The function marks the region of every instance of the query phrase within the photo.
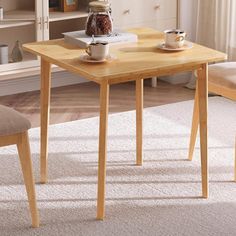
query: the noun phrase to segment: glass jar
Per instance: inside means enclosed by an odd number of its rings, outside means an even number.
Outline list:
[[[89,3],[89,13],[86,24],[85,31],[88,36],[107,36],[111,34],[112,34],[113,28],[113,24],[110,13],[110,5],[108,2],[94,1]]]

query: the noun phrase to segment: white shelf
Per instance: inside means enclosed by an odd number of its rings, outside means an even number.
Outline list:
[[[23,56],[23,58],[24,60],[20,62],[10,62],[7,64],[1,64],[0,67],[0,75],[3,72],[7,71],[11,71],[17,69],[23,69],[27,67],[27,66],[32,67],[38,64],[37,60],[38,61],[36,56],[30,53],[24,51]]]
[[[24,21],[8,20],[4,20],[0,21],[0,29],[15,27],[23,26],[32,25],[36,22],[32,21]]]
[[[65,12],[56,11],[54,12],[49,12],[49,20],[50,22],[57,21],[73,19],[86,17],[88,16],[88,12],[85,11],[87,10],[79,10],[81,11]],[[15,11],[10,11],[4,12],[4,19],[8,20],[25,21],[35,21],[35,13],[34,11],[20,10],[13,10]]]
[[[0,81],[11,80],[9,79],[14,79],[31,76],[40,75],[40,61],[38,60],[32,60],[34,61],[30,61],[26,62],[26,61],[18,63],[20,68],[23,64],[25,68],[21,68],[7,71],[0,72]],[[52,72],[60,72],[65,70],[61,68],[56,66],[57,65],[52,65]],[[15,63],[10,63],[10,65],[17,64]],[[26,63],[28,64],[25,64]]]
[[[26,10],[12,10],[14,11],[10,11],[4,12],[4,20],[6,19],[10,20],[23,21],[35,21],[35,13],[34,11]]]
[[[49,15],[49,21],[52,22],[65,20],[81,18],[86,17],[88,16],[88,12],[84,11],[80,11],[66,12],[62,12],[57,11],[53,12],[50,12]]]
[[[4,22],[7,21],[24,21],[25,23],[25,24],[29,22],[35,21],[35,12],[33,11],[19,10],[15,10],[13,11],[9,11],[4,13]],[[66,12],[54,11],[56,12],[49,12],[49,21],[52,22],[66,20],[72,19],[83,18],[88,16],[88,12],[81,10],[80,11]]]

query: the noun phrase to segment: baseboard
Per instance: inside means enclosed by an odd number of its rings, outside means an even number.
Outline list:
[[[190,72],[183,72],[185,73],[180,73],[175,75],[167,76],[158,77],[159,79],[169,83],[172,84],[181,84],[188,83],[190,81],[192,73]]]
[[[0,81],[0,96],[2,96],[20,93],[24,92],[35,91],[40,89],[40,78],[38,74],[37,76],[33,76],[14,79],[8,80]],[[52,74],[52,87],[58,87],[75,84],[86,82],[88,82],[87,80],[76,75],[65,71],[61,71],[63,72],[56,72]]]

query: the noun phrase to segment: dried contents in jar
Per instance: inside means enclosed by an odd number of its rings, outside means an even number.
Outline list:
[[[106,1],[94,1],[89,3],[90,10],[89,13],[86,24],[86,29],[85,31],[88,36],[93,36],[91,35],[98,36],[106,36],[112,34],[113,27],[110,12],[110,3]]]
[[[87,24],[86,30],[86,34],[90,36],[94,35],[97,36],[108,35],[112,33],[112,23],[110,19],[109,15],[105,14],[101,14],[97,13],[98,14],[91,14],[88,19]]]

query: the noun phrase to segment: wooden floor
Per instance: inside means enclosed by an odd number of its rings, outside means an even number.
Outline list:
[[[99,115],[99,86],[92,82],[86,83],[52,89],[51,100],[51,112],[50,123],[52,124],[87,118]],[[185,88],[181,85],[171,85],[159,80],[157,88],[151,88],[149,80],[145,81],[144,94],[144,107],[150,107],[194,99],[194,91]],[[32,122],[32,126],[35,127],[39,126],[40,100],[40,94],[38,90],[34,92],[30,92],[7,96],[0,97],[0,104],[14,108],[24,114]],[[118,112],[133,110],[135,109],[135,83],[128,83],[111,86],[110,95],[110,106],[109,112],[113,113]]]

